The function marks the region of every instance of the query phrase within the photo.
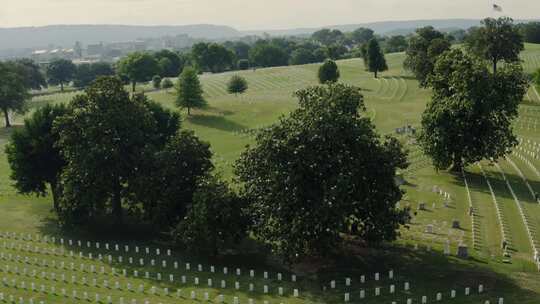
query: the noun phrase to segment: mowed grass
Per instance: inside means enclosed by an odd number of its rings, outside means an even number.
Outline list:
[[[251,298],[257,303],[343,303],[345,293],[350,293],[351,303],[405,303],[408,298],[419,304],[422,296],[427,296],[429,304],[434,301],[437,291],[443,294],[443,303],[496,303],[497,297],[505,297],[505,303],[540,303],[540,277],[532,261],[532,250],[521,214],[501,171],[494,165],[482,161],[483,174],[478,164],[466,168],[466,175],[474,211],[474,224],[469,212],[469,203],[463,176],[435,171],[409,136],[399,136],[410,151],[411,169],[404,173],[408,184],[402,186],[407,193],[399,206],[410,206],[415,214],[409,228],[403,228],[400,240],[377,249],[362,250],[352,249],[357,255],[322,261],[311,261],[296,267],[298,282],[292,282],[290,273],[265,252],[251,252],[238,256],[230,256],[215,260],[185,254],[174,248],[172,257],[163,256],[168,245],[142,239],[136,235],[116,235],[110,232],[62,231],[56,226],[49,197],[41,198],[20,195],[12,188],[5,154],[0,154],[0,231],[7,231],[52,236],[83,240],[83,248],[0,238],[0,253],[13,258],[0,259],[0,278],[6,277],[7,285],[0,283],[0,292],[27,299],[32,298],[50,303],[81,303],[84,291],[89,292],[90,302],[95,302],[95,293],[99,293],[104,304],[109,294],[115,304],[122,296],[127,304],[134,298],[139,303],[183,303],[204,302],[203,293],[209,292],[210,302],[217,303],[217,295],[224,294],[226,303],[232,303],[235,295],[244,304]],[[317,84],[316,72],[319,65],[310,65],[272,68],[200,76],[209,107],[194,111],[190,117],[182,110],[183,127],[194,130],[199,137],[211,143],[217,168],[228,179],[233,178],[233,164],[245,147],[255,142],[251,131],[271,124],[297,107],[294,91]],[[342,60],[338,62],[342,77],[340,81],[362,88],[367,108],[365,115],[371,118],[380,134],[394,133],[394,129],[408,125],[419,127],[421,115],[431,91],[418,88],[418,84],[402,67],[404,53],[387,54],[389,70],[376,79],[365,70],[361,59]],[[503,159],[498,162],[525,212],[531,229],[540,228],[540,206],[534,202],[527,184],[540,193],[540,178],[530,166],[513,154],[510,158],[521,171],[525,181],[509,161]],[[536,121],[540,119],[540,98],[530,89],[520,110],[520,118],[514,126],[519,136],[540,143]],[[240,74],[247,79],[250,87],[245,95],[236,96],[227,94],[226,83],[232,74]],[[62,248],[74,251],[75,257],[51,255],[10,248],[12,242],[16,245]],[[540,67],[540,45],[527,45],[522,57],[527,71]],[[76,92],[35,97],[30,106],[31,110],[48,103],[68,102]],[[176,111],[173,90],[146,93],[149,97]],[[511,264],[503,263],[502,233],[510,240]],[[160,256],[132,252],[135,245],[140,247],[163,248]],[[31,281],[38,286],[56,286],[56,294],[28,291]],[[468,245],[471,258],[466,260],[455,258],[459,243]],[[42,259],[66,263],[65,270],[40,265]],[[0,129],[0,148],[2,152],[12,130]],[[96,260],[97,254],[112,254],[115,259],[112,264]],[[104,242],[121,244],[120,252],[103,250]],[[451,199],[445,207],[443,196],[432,191],[434,186],[450,194]],[[144,284],[144,293],[126,291],[127,282],[135,289]],[[452,256],[445,256],[442,249],[449,240]],[[435,227],[435,234],[424,233],[428,223]],[[540,171],[540,160],[529,156],[533,165]],[[454,219],[460,222],[461,229],[450,228]],[[426,203],[427,211],[418,211],[419,202]],[[492,199],[487,181],[492,185],[496,200]],[[89,264],[95,264],[97,273],[89,273]],[[478,284],[485,285],[485,293],[478,294]],[[450,300],[450,292],[455,288],[458,298]],[[24,116],[14,116],[15,123],[21,124]],[[124,244],[131,245],[129,253],[121,251]],[[465,287],[471,287],[471,296],[464,296]],[[346,276],[352,279],[351,287],[344,284]],[[138,266],[138,258],[145,258],[145,266]],[[293,289],[299,289],[300,298],[293,297]],[[196,291],[197,300],[190,299],[190,291]],[[380,272],[381,281],[374,281],[375,272]],[[157,286],[157,295],[149,293],[152,286]],[[68,298],[62,296],[61,288],[67,288]],[[95,249],[94,241],[101,241],[101,249]],[[395,273],[393,280],[387,277],[391,268]],[[255,279],[249,276],[249,269],[255,269]],[[61,282],[60,275],[63,271],[68,282]],[[412,286],[409,291],[403,290],[406,281]],[[173,274],[176,281],[169,283],[168,274]],[[214,287],[208,287],[207,278],[212,278]],[[72,290],[77,290],[78,299],[72,299]],[[496,209],[501,210],[503,230]],[[329,287],[332,280],[336,280],[336,290]],[[269,294],[263,292],[263,285],[269,285]],[[390,285],[395,285],[396,292],[390,295]],[[85,247],[86,240],[92,241],[92,248]],[[120,291],[113,288],[116,281],[121,285]],[[269,271],[269,280],[263,277],[263,271]],[[284,275],[282,281],[277,280],[278,271]],[[169,289],[169,297],[162,294],[165,287]],[[380,296],[375,296],[376,287],[381,287]],[[176,289],[181,289],[181,298],[176,298]],[[173,269],[174,260],[179,262],[179,269]],[[35,278],[27,274],[34,270],[38,273]],[[68,268],[70,262],[75,263],[75,271]],[[226,288],[220,288],[221,280],[226,280]],[[249,291],[249,283],[253,283],[256,291]],[[163,259],[167,261],[167,268],[160,267]],[[278,293],[278,287],[285,289],[282,297]],[[240,277],[235,274],[237,267],[242,269]],[[210,265],[215,265],[216,273],[210,272]],[[366,283],[361,283],[361,275],[366,275]],[[156,259],[156,266],[149,265],[151,259]],[[238,291],[234,285],[237,280],[241,284]],[[78,258],[78,251],[83,251],[84,258]],[[360,299],[361,290],[365,291],[365,299]],[[115,267],[117,274],[111,275],[111,267]],[[228,267],[228,275],[223,274],[223,267]],[[185,263],[190,263],[191,269],[185,270]],[[196,270],[199,263],[203,266],[203,271]],[[129,264],[128,257],[134,258],[134,264]],[[91,251],[94,257],[92,261],[87,257]],[[181,282],[181,275],[186,276],[186,283]],[[75,276],[77,283],[71,283],[71,276]],[[163,281],[155,280],[160,272]],[[149,89],[148,85],[141,85],[139,89]],[[79,270],[82,263],[86,264],[84,271]],[[28,289],[20,288],[23,280]],[[118,255],[123,255],[123,262],[118,261]],[[38,259],[38,264],[31,262],[34,257]],[[314,273],[315,264],[321,270]],[[98,285],[91,286],[94,277]],[[98,272],[103,265],[105,274]],[[81,284],[84,276],[88,284]],[[120,274],[126,268],[127,276]],[[144,277],[147,270],[151,278]],[[56,280],[50,278],[54,271]],[[40,277],[45,271],[47,278]]]

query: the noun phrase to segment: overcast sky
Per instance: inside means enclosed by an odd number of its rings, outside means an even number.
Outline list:
[[[328,25],[369,22],[376,21],[455,18],[481,18],[493,15],[492,6],[494,2],[504,8],[504,14],[516,19],[540,18],[540,0],[500,0],[496,1],[484,0],[0,0],[0,27],[33,26],[56,24],[122,24],[157,25],[212,24],[229,25],[241,30],[258,29],[274,29],[300,27],[311,27]]]

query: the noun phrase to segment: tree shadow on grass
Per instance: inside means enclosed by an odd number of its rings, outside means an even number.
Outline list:
[[[492,262],[472,257],[468,259],[462,259],[452,256],[446,256],[437,251],[415,250],[410,247],[389,245],[378,249],[366,249],[364,254],[358,255],[342,255],[334,257],[335,264],[320,269],[317,273],[318,280],[328,284],[332,279],[349,277],[358,282],[360,275],[366,275],[366,285],[383,286],[382,297],[378,301],[366,302],[370,303],[388,303],[396,299],[401,303],[405,302],[406,298],[413,298],[415,302],[420,301],[421,296],[425,295],[430,299],[434,299],[437,292],[443,292],[443,299],[448,300],[451,290],[457,290],[457,299],[460,304],[469,303],[484,303],[479,300],[494,299],[501,297],[515,301],[514,303],[535,303],[540,297],[540,291],[531,288],[516,279],[522,275],[530,274],[533,279],[535,275],[532,263],[526,272],[522,272],[518,275],[510,266],[504,266],[499,262]],[[391,297],[385,289],[391,284],[396,284],[396,295]],[[402,294],[404,282],[410,282],[412,294]],[[485,293],[479,296],[477,290],[479,284],[484,284]],[[394,280],[388,280],[388,270],[394,270],[395,276]],[[467,287],[471,288],[471,296],[464,298],[464,291]],[[373,277],[375,273],[380,273],[381,281],[376,282]],[[342,292],[347,292],[341,281]],[[517,275],[511,277],[506,273],[513,273]],[[497,266],[497,273],[493,270]]]
[[[505,175],[514,191],[522,203],[526,203],[537,204],[532,197],[523,179],[517,173],[504,171]],[[496,167],[492,170],[495,174],[486,176],[491,184],[494,192],[497,197],[501,197],[505,199],[514,200],[514,199],[509,190],[505,181]],[[473,191],[485,194],[491,196],[491,193],[484,177],[481,173],[471,172],[467,172],[467,179],[469,184],[469,188]],[[526,179],[535,192],[540,188],[540,182],[534,180]],[[460,185],[464,185],[462,181],[455,179],[452,183]],[[523,170],[515,160],[514,160],[520,169]]]
[[[325,303],[342,303],[344,292],[349,292],[357,298],[359,289],[365,289],[367,297],[362,303],[389,303],[396,300],[403,304],[408,297],[418,303],[423,295],[432,300],[437,292],[442,292],[447,301],[451,290],[457,290],[456,303],[464,304],[483,303],[483,300],[503,297],[521,303],[534,303],[540,296],[538,288],[524,288],[523,277],[528,275],[530,280],[534,280],[534,274],[531,267],[520,269],[512,265],[498,266],[487,260],[472,258],[464,260],[451,256],[446,256],[435,250],[414,249],[410,247],[390,244],[377,248],[346,248],[328,257],[319,260],[312,271],[299,274],[297,284],[291,284],[290,275],[281,262],[274,263],[268,262],[272,257],[257,244],[251,245],[260,249],[249,253],[238,253],[216,258],[202,257],[188,254],[170,244],[154,242],[140,235],[138,231],[127,232],[128,228],[122,229],[126,236],[116,239],[106,231],[95,236],[83,231],[73,230],[60,232],[55,225],[54,217],[49,217],[43,224],[42,230],[44,234],[53,234],[57,239],[61,237],[65,238],[64,249],[73,250],[77,255],[80,250],[86,257],[90,252],[95,257],[106,252],[103,244],[108,242],[112,250],[108,251],[114,258],[111,266],[116,268],[118,273],[126,269],[129,280],[135,279],[134,270],[139,271],[136,280],[144,282],[146,291],[142,296],[148,295],[148,286],[168,287],[172,294],[178,289],[183,289],[182,298],[187,301],[190,290],[196,290],[198,299],[202,298],[201,288],[206,288],[207,278],[212,278],[215,290],[219,287],[221,279],[227,282],[227,289],[220,289],[217,293],[224,294],[229,301],[235,296],[255,299],[258,303],[263,298],[262,285],[269,285],[271,295],[277,296],[277,287],[284,287],[286,294],[291,294],[293,288],[299,288],[302,299]],[[68,238],[84,240],[80,248],[75,241],[71,247],[67,245]],[[248,283],[255,283],[256,293],[247,292]],[[270,271],[270,280],[262,280],[262,271]],[[349,287],[344,286],[345,277],[352,278],[353,285]],[[479,284],[484,284],[485,292],[478,296],[477,289]],[[395,283],[396,294],[388,294],[388,287]],[[406,281],[411,284],[411,291],[403,291],[403,285]],[[388,279],[388,270],[395,270],[395,279]],[[381,287],[381,296],[372,296],[376,287]],[[463,292],[466,287],[471,288],[471,296],[465,297]],[[255,269],[256,279],[249,278],[249,269]],[[329,289],[330,280],[335,280],[337,285],[336,289]],[[237,292],[234,288],[234,281],[240,282],[241,290]],[[277,281],[276,272],[282,272],[284,281]],[[155,245],[163,249],[161,255],[155,255]],[[113,250],[116,240],[120,241],[120,251]],[[151,254],[147,256],[143,247],[151,246]],[[175,278],[174,284],[168,281],[168,274],[173,274]],[[242,269],[242,276],[236,276],[236,266]],[[185,275],[187,279],[186,283],[180,283],[180,275]],[[172,256],[167,256],[165,252],[169,248],[174,250]],[[375,281],[373,275],[380,272],[381,280]],[[173,269],[174,260],[179,262],[179,270]],[[210,265],[216,266],[216,273],[211,273],[209,269]],[[366,283],[360,284],[361,275],[366,275]],[[101,249],[96,249],[95,243],[98,239],[101,243]],[[134,244],[140,247],[140,253],[134,253]],[[139,258],[144,258],[145,267],[138,264]],[[205,269],[201,272],[196,269],[199,262]],[[151,279],[144,279],[146,270],[150,272]],[[156,281],[157,272],[162,274],[162,281]],[[125,244],[130,244],[130,251],[126,253],[124,249]],[[166,260],[168,268],[161,267],[162,260]],[[229,275],[223,274],[223,267],[228,267]],[[191,265],[191,270],[186,270],[185,265],[188,261]],[[201,285],[195,285],[194,280],[197,276]],[[149,265],[151,259],[155,259],[155,266]],[[119,262],[118,256],[123,256],[123,262]],[[129,256],[133,258],[133,265],[128,260]],[[92,242],[89,248],[85,240]],[[111,277],[110,284],[117,279]],[[510,276],[515,271],[520,272]]]
[[[198,114],[194,114],[187,118],[193,124],[206,127],[220,130],[228,132],[237,132],[246,129],[247,127],[243,125],[233,121],[229,120],[222,116]]]
[[[204,110],[207,112],[214,114],[225,116],[229,116],[235,114],[235,112],[230,110],[225,110],[215,107],[209,105],[204,108]]]

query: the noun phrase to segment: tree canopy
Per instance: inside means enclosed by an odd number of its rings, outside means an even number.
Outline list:
[[[179,77],[176,89],[177,93],[176,106],[183,108],[187,108],[188,115],[192,114],[190,113],[191,108],[201,108],[206,106],[206,101],[203,96],[203,92],[196,70],[190,67],[186,67]]]
[[[156,52],[154,55],[159,67],[161,77],[177,77],[181,72],[184,66],[184,58],[177,53],[166,49]]]
[[[138,170],[141,160],[148,154],[147,150],[157,131],[156,122],[145,104],[144,95],[135,95],[132,99],[122,83],[117,77],[102,77],[97,80],[81,95],[76,96],[70,103],[72,112],[58,119],[54,130],[60,134],[59,144],[62,155],[67,164],[62,174],[63,196],[60,206],[62,220],[68,222],[86,220],[104,215],[112,214],[117,224],[122,223],[123,213],[123,204],[130,204],[131,195],[124,189],[141,174]]]
[[[248,84],[245,78],[242,77],[238,75],[233,75],[230,79],[227,85],[227,91],[231,94],[241,94],[245,92],[248,88]]]
[[[432,26],[416,29],[415,35],[409,38],[409,45],[406,51],[406,58],[404,62],[404,67],[413,73],[418,81],[421,87],[428,87],[428,77],[432,72],[438,56],[450,49],[450,43],[443,33],[435,30]]]
[[[76,71],[76,66],[70,60],[64,59],[56,59],[51,61],[47,67],[47,72],[46,72],[48,79],[48,83],[54,85],[60,85],[62,92],[64,89],[64,85],[72,80],[74,75]]]
[[[26,80],[26,70],[24,69],[20,65],[13,62],[0,62],[0,108],[4,114],[5,122],[5,127],[9,128],[11,125],[9,113],[13,111],[21,113],[26,110],[26,102],[30,99],[29,88],[30,83]]]
[[[306,48],[299,48],[295,50],[294,50],[291,55],[290,62],[291,65],[300,65],[307,64],[315,62],[315,56],[314,56],[312,51]]]
[[[26,84],[26,87],[36,90],[40,90],[44,87],[47,87],[47,82],[43,73],[40,68],[35,62],[30,59],[23,58],[25,59],[20,59],[15,62],[17,63],[22,70]]]
[[[195,44],[192,48],[192,56],[198,68],[202,71],[209,71],[215,73],[224,71],[230,69],[234,68],[235,58],[234,53],[230,50],[219,44],[215,43],[209,43],[202,42]]]
[[[439,169],[446,169],[451,166],[458,171],[465,165],[487,158],[497,158],[506,154],[517,142],[512,130],[512,120],[518,116],[518,107],[527,89],[527,82],[520,65],[514,64],[507,64],[495,74],[490,73],[482,62],[477,60],[472,56],[464,53],[460,50],[453,50],[442,55],[437,62],[433,73],[429,78],[429,83],[433,90],[433,96],[422,116],[422,131],[419,137],[419,141],[425,153],[433,159],[434,166]]]
[[[324,84],[329,83],[333,83],[337,82],[340,76],[340,73],[337,64],[332,60],[328,59],[319,67],[318,74],[319,83]]]
[[[185,246],[188,250],[203,254],[216,256],[221,251],[225,249],[230,248],[241,240],[246,236],[247,227],[249,222],[244,214],[243,209],[245,205],[245,201],[232,191],[226,183],[217,179],[216,177],[207,177],[199,182],[198,186],[193,198],[193,202],[185,218],[176,228],[173,234],[177,241]]]
[[[249,53],[250,55],[250,61],[253,66],[268,67],[288,65],[288,54],[282,49],[274,45],[266,43],[260,43],[250,49]]]
[[[396,239],[398,227],[407,220],[407,210],[397,210],[395,204],[402,198],[402,192],[394,182],[396,168],[405,168],[406,158],[398,141],[390,138],[380,139],[369,119],[361,115],[359,109],[364,110],[363,98],[358,88],[337,84],[298,90],[299,108],[273,125],[259,132],[255,139],[256,144],[245,151],[237,162],[235,171],[242,186],[242,193],[248,201],[248,214],[252,221],[252,229],[256,237],[270,245],[278,253],[291,260],[311,254],[326,255],[338,249],[342,243],[341,233],[353,234],[369,243]]]
[[[523,23],[518,25],[518,27],[522,35],[525,42],[539,44],[540,42],[540,22],[536,21],[532,21],[534,22]]]
[[[141,161],[140,170],[145,173],[137,178],[131,183],[130,188],[135,195],[142,204],[144,212],[144,218],[150,222],[160,231],[168,232],[184,219],[188,210],[193,203],[193,196],[201,179],[209,175],[214,168],[211,161],[212,155],[209,144],[199,140],[192,131],[181,130],[172,134],[161,148]]]
[[[132,85],[132,92],[135,92],[137,82],[147,82],[151,80],[154,75],[159,74],[160,71],[158,63],[155,58],[151,54],[144,52],[134,52],[124,57],[118,62],[117,66],[117,70],[120,75],[124,75],[128,78]]]
[[[76,67],[76,71],[73,78],[73,85],[78,88],[84,88],[88,86],[100,76],[109,76],[114,75],[114,71],[112,67],[109,63],[101,62],[97,62],[95,63],[85,63],[81,64]]]
[[[351,32],[351,37],[353,41],[359,44],[363,44],[368,42],[372,39],[374,38],[374,31],[368,28],[363,28],[361,27]]]
[[[491,18],[487,18],[481,21],[482,26],[471,29],[465,41],[467,49],[472,53],[491,62],[493,68],[493,72],[497,73],[497,65],[499,61],[510,62],[516,62],[520,60],[519,55],[524,48],[523,38],[518,29],[513,23],[512,19],[508,17],[501,17],[497,19]]]
[[[378,41],[375,39],[371,39],[368,44],[367,49],[367,56],[368,70],[374,73],[374,77],[377,78],[378,72],[384,71],[388,70],[388,68],[385,57],[380,48]]]
[[[344,39],[344,34],[340,31],[336,29],[337,30],[325,29],[321,29],[321,30],[314,32],[311,37],[316,41],[324,45],[330,45],[338,42]]]
[[[64,160],[60,153],[59,148],[57,144],[59,137],[57,132],[53,131],[53,123],[57,118],[69,113],[69,109],[63,104],[50,105],[48,104],[32,113],[30,117],[25,119],[24,126],[13,133],[9,142],[6,146],[5,150],[11,170],[11,179],[15,181],[14,187],[21,193],[28,194],[46,195],[48,185],[51,191],[55,210],[58,210],[58,206],[59,196],[61,191],[59,185],[60,175],[65,164]]]

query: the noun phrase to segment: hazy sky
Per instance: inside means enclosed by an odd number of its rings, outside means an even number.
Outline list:
[[[449,18],[482,18],[493,14],[491,7],[494,2],[503,7],[505,14],[516,19],[540,17],[540,0],[500,0],[496,1],[482,0],[0,0],[0,27],[31,26],[54,24],[104,24],[177,25],[203,23],[229,25],[239,29],[273,29],[299,27],[304,27],[391,20],[434,19]]]

